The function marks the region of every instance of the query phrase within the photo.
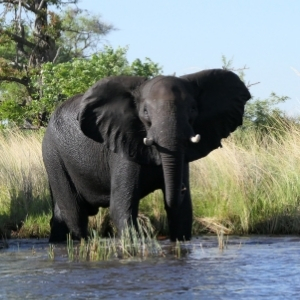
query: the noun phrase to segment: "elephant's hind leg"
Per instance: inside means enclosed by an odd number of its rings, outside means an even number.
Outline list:
[[[88,212],[84,206],[85,202],[76,190],[76,189],[72,181],[65,168],[58,169],[57,167],[55,176],[48,176],[53,204],[53,214],[50,225],[51,225],[51,230],[49,242],[58,242],[65,241],[68,233],[71,233],[73,239],[87,238],[88,232]]]
[[[62,241],[66,240],[66,237],[69,232],[69,230],[65,222],[62,218],[61,213],[59,207],[55,204],[54,203],[53,214],[50,223],[51,230],[49,240],[50,243]]]

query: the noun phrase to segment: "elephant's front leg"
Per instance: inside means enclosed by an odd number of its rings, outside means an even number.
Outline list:
[[[140,197],[140,178],[141,166],[135,163],[122,159],[118,159],[118,163],[115,162],[112,173],[111,182],[110,214],[112,220],[118,231],[118,236],[121,236],[122,231],[128,225],[133,224],[137,229],[137,223],[138,209]]]
[[[192,227],[193,217],[191,196],[189,182],[189,169],[188,164],[186,164],[183,176],[182,195],[182,200],[180,205],[177,209],[168,207],[165,199],[165,206],[167,214],[168,220],[170,239],[172,242],[177,240],[182,241],[190,240],[192,233]]]

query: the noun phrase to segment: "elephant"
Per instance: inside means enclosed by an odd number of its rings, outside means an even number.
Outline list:
[[[119,234],[129,222],[136,227],[140,199],[152,192],[159,189],[163,191],[164,205],[168,222],[169,237],[171,241],[191,240],[193,215],[189,178],[189,163],[204,157],[221,145],[221,139],[229,136],[242,122],[245,104],[251,97],[249,90],[235,73],[224,69],[209,69],[179,77],[162,75],[151,78],[135,76],[117,76],[105,78],[97,82],[83,94],[73,96],[57,108],[50,118],[42,143],[42,152],[49,183],[52,205],[50,243],[65,241],[68,233],[75,239],[88,238],[88,217],[96,215],[100,207],[109,207],[110,216]]]

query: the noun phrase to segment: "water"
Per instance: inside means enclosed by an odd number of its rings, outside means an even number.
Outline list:
[[[300,237],[229,237],[226,249],[222,251],[218,250],[217,237],[205,236],[193,240],[187,247],[188,251],[178,259],[170,254],[164,257],[141,260],[119,260],[107,262],[69,262],[64,248],[59,249],[53,262],[48,257],[49,246],[46,240],[10,240],[8,249],[0,249],[0,299],[172,299],[298,299],[300,294]],[[163,242],[163,246],[167,254],[170,242]]]

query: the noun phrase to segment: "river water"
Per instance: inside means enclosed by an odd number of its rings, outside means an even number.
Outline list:
[[[225,250],[219,250],[216,236],[203,236],[195,239],[185,247],[186,251],[178,258],[171,254],[164,257],[142,259],[123,259],[104,262],[70,262],[63,250],[52,260],[48,258],[49,246],[46,240],[8,240],[9,248],[0,250],[0,299],[300,299],[300,240],[299,236],[271,237],[261,236],[239,237],[229,237]],[[164,241],[161,246],[167,251],[170,246],[169,242]]]

